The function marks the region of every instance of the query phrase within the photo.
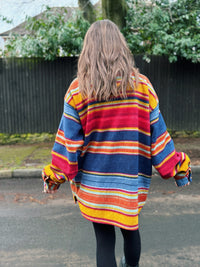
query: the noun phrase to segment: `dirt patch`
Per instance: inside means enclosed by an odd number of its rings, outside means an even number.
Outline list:
[[[0,193],[0,202],[1,204],[10,203],[18,204],[31,203],[36,203],[42,205],[44,205],[48,203],[53,200],[56,201],[54,200],[58,201],[61,200],[66,202],[66,193],[62,193],[58,191],[54,194],[40,194],[40,195],[17,192],[15,193],[8,193],[6,194]],[[74,200],[70,199],[70,203],[73,203],[73,201]]]

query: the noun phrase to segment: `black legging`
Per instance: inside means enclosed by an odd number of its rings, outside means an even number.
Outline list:
[[[115,229],[113,225],[103,224],[97,223],[93,223],[94,228],[96,237],[97,244],[96,253],[97,267],[117,267],[115,256],[115,243],[116,239],[115,234]],[[141,244],[139,230],[134,231],[122,229],[120,227],[124,240],[124,256],[125,254],[126,263],[131,266],[137,266],[137,265],[139,261],[141,249]]]

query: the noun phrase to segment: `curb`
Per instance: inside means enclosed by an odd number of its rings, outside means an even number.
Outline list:
[[[192,173],[197,174],[199,174],[200,172],[200,166],[191,166]]]
[[[14,170],[0,170],[0,179],[4,179],[21,178],[41,178],[41,175],[42,169],[18,169]],[[192,174],[200,174],[200,166],[191,166],[192,172]],[[152,175],[157,174],[159,173],[157,172],[154,167],[152,170]]]
[[[1,170],[0,173],[0,179],[5,179],[9,178],[7,179],[18,178],[41,178],[41,175],[42,169],[17,169],[15,170]]]

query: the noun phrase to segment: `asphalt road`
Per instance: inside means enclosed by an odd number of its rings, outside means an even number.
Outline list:
[[[59,192],[53,195],[47,195],[42,192],[42,180],[34,178],[32,179],[10,179],[0,180],[0,266],[3,267],[62,267],[66,266],[73,267],[95,267],[95,242],[92,225],[80,215],[78,205],[74,205],[68,183],[64,184],[59,190]],[[140,216],[140,230],[142,241],[142,252],[141,256],[140,267],[156,266],[183,267],[190,266],[195,267],[200,266],[200,180],[198,176],[194,176],[192,185],[186,188],[177,188],[174,184],[173,180],[165,181],[157,176],[153,176],[152,183],[147,202]],[[116,229],[117,238],[116,245],[116,255],[118,263],[121,257],[123,244],[120,230]]]

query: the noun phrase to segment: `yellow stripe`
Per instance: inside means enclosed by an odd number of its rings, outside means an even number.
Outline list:
[[[129,226],[133,227],[134,225],[138,225],[138,216],[127,216],[123,214],[117,213],[119,212],[108,211],[93,209],[86,207],[79,202],[79,207],[81,211],[82,212],[87,215],[97,219],[98,221],[98,218],[105,220],[115,221],[123,224],[127,226]]]
[[[155,119],[150,122],[151,126],[152,125],[158,121],[160,119],[158,118]]]
[[[80,123],[80,121],[74,117],[69,115],[65,113],[64,112],[64,117],[67,118],[71,119],[76,122],[79,123]]]
[[[89,111],[92,108],[96,107],[100,107],[99,106],[103,108],[104,107],[111,108],[115,108],[115,105],[117,105],[116,108],[119,108],[119,104],[118,106],[119,103],[121,108],[129,106],[131,106],[125,103],[132,103],[133,105],[138,104],[138,103],[143,105],[147,107],[148,107],[148,103],[143,102],[142,100],[134,99],[121,99],[117,101],[103,103],[99,104],[100,103],[95,103],[91,105],[89,105]],[[108,106],[110,107],[107,107]]]
[[[143,193],[147,194],[149,190],[150,189],[138,189],[138,193]]]
[[[88,210],[88,209],[97,210],[95,209],[101,210],[99,209],[103,210],[101,209],[105,210],[103,211],[104,213],[106,209],[106,212],[110,213],[111,212],[116,212],[123,213],[123,216],[130,215],[132,215],[133,216],[138,214],[138,209],[135,209],[131,211],[124,211],[124,209],[119,206],[118,207],[116,206],[112,207],[114,206],[111,204],[106,205],[102,204],[103,205],[99,204],[96,205],[91,203],[90,202],[89,207],[86,207],[83,205],[84,208]],[[84,204],[84,200],[80,199],[78,199],[80,204],[80,201]],[[88,204],[86,203],[85,203],[86,206]],[[94,214],[94,212],[90,213],[93,214]],[[101,212],[102,214],[102,211],[98,211]]]

